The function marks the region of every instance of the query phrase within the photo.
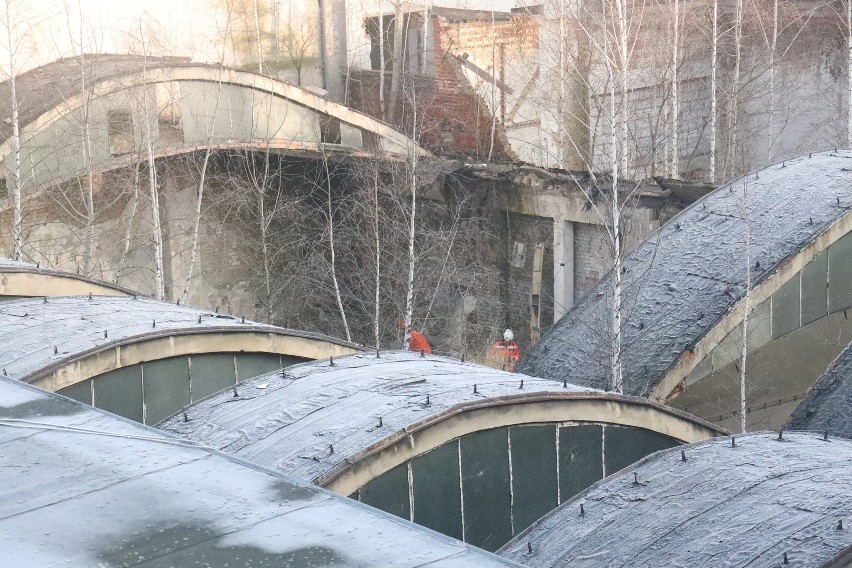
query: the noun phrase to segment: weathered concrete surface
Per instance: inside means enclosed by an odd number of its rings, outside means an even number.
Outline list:
[[[823,374],[837,355],[852,339],[852,328],[842,312],[824,318],[750,351],[746,368],[746,402],[747,406],[746,423],[749,431],[780,428],[789,420],[792,412],[813,390],[812,383]],[[673,406],[697,415],[713,423],[733,431],[740,431],[739,398],[739,361],[728,364],[688,387],[669,403]],[[810,429],[798,424],[794,429]]]

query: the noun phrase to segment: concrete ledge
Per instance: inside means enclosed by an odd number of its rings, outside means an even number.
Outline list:
[[[185,355],[227,352],[245,352],[274,354],[314,359],[322,359],[332,356],[337,357],[358,352],[360,348],[353,344],[343,341],[336,342],[313,334],[295,332],[291,335],[267,331],[237,330],[230,328],[208,328],[201,329],[166,330],[123,339],[116,342],[78,353],[20,378],[24,381],[54,392],[101,374],[121,368],[145,362]]]
[[[76,296],[91,294],[103,296],[130,296],[135,294],[132,290],[116,285],[77,275],[56,270],[35,268],[10,268],[2,267],[0,271],[0,296],[41,297]]]
[[[417,456],[436,448],[453,439],[478,431],[500,427],[526,424],[564,422],[579,422],[600,423],[643,428],[689,443],[700,441],[722,435],[728,435],[727,431],[686,413],[637,397],[604,393],[570,392],[510,396],[461,404],[410,426],[355,454],[348,456],[345,462],[313,481],[319,485],[345,495],[351,494],[371,480]]]

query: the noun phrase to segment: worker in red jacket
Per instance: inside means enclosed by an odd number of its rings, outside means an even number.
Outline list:
[[[512,372],[516,364],[521,358],[521,352],[518,345],[514,340],[512,329],[506,329],[503,333],[503,339],[495,341],[490,348],[486,360],[486,365],[495,368],[501,369]]]
[[[422,352],[425,354],[432,354],[431,346],[425,336],[412,328],[410,332],[409,351]],[[401,330],[405,329],[405,321],[400,319],[399,326]]]

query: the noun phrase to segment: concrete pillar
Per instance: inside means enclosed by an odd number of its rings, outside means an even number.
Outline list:
[[[348,62],[347,33],[348,28],[347,21],[346,0],[318,0],[319,22],[319,29],[318,48],[322,64],[323,80],[323,87],[328,93],[328,99],[342,103],[344,98],[345,82]]]
[[[554,267],[553,271],[554,279],[554,322],[561,318],[565,313],[574,306],[574,223],[566,220],[555,218],[553,224],[554,228],[553,251]]]

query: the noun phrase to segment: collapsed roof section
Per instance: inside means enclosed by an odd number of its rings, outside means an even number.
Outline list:
[[[12,566],[143,566],[147,567],[234,566],[436,566],[518,566],[508,561],[294,479],[170,436],[24,384],[0,376],[0,537],[6,544],[0,552],[0,563]]]
[[[499,554],[526,565],[544,568],[570,565],[581,567],[641,566],[650,567],[691,566],[774,567],[789,563],[796,566],[820,566],[842,556],[852,540],[852,442],[808,433],[762,433],[727,439],[717,439],[659,452],[617,475],[603,480],[546,516],[503,548]]]
[[[799,276],[802,266],[852,230],[852,204],[848,190],[852,177],[852,155],[846,151],[814,154],[771,166],[719,188],[677,215],[623,260],[623,370],[625,393],[665,400],[685,377],[741,322],[746,285],[747,231],[749,242],[752,309],[781,288],[790,279]],[[563,317],[525,357],[518,370],[541,377],[568,381],[603,389],[610,385],[611,319],[612,275],[608,275],[591,291],[586,300]],[[842,285],[832,293],[849,295]],[[744,195],[748,204],[746,222]]]

